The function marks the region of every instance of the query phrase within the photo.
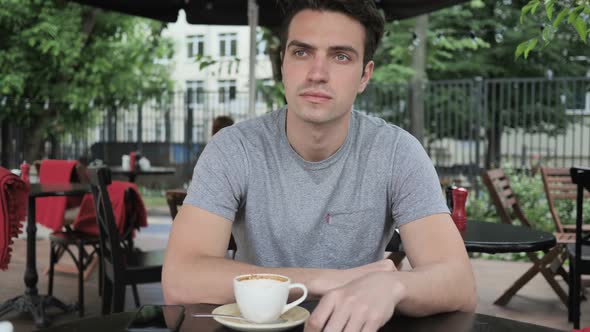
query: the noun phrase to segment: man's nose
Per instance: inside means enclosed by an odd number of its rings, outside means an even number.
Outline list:
[[[309,69],[307,77],[309,81],[318,82],[327,82],[329,79],[329,64],[327,60],[323,57],[316,56],[313,60]]]

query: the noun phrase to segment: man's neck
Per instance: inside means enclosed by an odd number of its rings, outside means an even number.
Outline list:
[[[297,153],[305,160],[311,162],[318,162],[326,159],[333,155],[344,143],[348,134],[349,125],[351,113],[347,113],[347,115],[341,119],[323,124],[316,124],[305,122],[295,118],[294,114],[290,114],[287,110],[286,121],[286,130],[288,142]]]

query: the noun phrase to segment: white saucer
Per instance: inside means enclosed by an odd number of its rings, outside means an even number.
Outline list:
[[[214,317],[216,321],[225,326],[236,330],[249,332],[252,331],[283,331],[299,325],[305,322],[310,315],[308,310],[300,306],[296,306],[279,317],[287,321],[283,323],[260,324],[248,322],[230,318]],[[236,303],[231,304],[228,304],[218,307],[211,312],[214,314],[224,314],[242,316]]]

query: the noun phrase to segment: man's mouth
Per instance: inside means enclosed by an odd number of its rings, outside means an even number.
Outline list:
[[[328,94],[322,92],[316,91],[307,91],[309,92],[304,92],[300,94],[301,97],[307,101],[313,103],[323,103],[327,102],[332,99],[332,96]]]

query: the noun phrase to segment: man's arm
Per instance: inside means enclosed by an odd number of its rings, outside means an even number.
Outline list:
[[[476,293],[473,272],[462,240],[448,214],[437,214],[414,221],[400,227],[400,234],[404,245],[404,249],[413,268],[411,271],[390,273],[371,273],[329,292],[322,299],[306,324],[306,331],[342,331],[375,331],[390,319],[395,309],[407,315],[416,316],[423,316],[441,312],[456,311],[474,311],[476,306]]]
[[[180,303],[208,303],[219,304],[230,303],[234,301],[232,280],[236,275],[252,273],[274,273],[288,276],[295,282],[305,283],[311,296],[321,296],[331,289],[339,287],[367,273],[378,271],[392,271],[396,268],[390,260],[385,260],[357,268],[345,270],[290,268],[269,268],[252,265],[224,258],[231,233],[231,221],[199,208],[186,204],[179,211],[172,226],[166,252],[162,275],[162,283],[165,302],[169,304]]]
[[[398,305],[398,309],[405,314],[415,316],[423,316],[440,312],[457,311],[475,311],[477,300],[474,276],[464,243],[449,214],[441,214],[427,217],[407,224],[400,227],[400,233],[406,254],[413,269],[412,271],[396,273],[399,281],[405,285],[407,292],[406,296]]]

